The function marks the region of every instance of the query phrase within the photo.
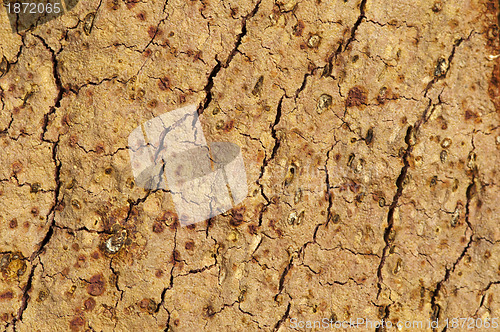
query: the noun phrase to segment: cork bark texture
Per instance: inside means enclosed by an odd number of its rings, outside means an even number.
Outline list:
[[[5,9],[0,15],[0,331],[293,331],[290,320],[345,320],[358,317],[392,321],[442,319],[458,317],[500,318],[500,122],[499,2],[492,0],[409,1],[335,0],[161,1],[109,0],[81,0],[65,14],[26,28],[10,24]],[[227,213],[187,227],[180,227],[169,190],[144,190],[134,183],[126,137],[140,124],[165,112],[190,104],[197,104],[206,140],[234,142],[241,147],[248,179],[249,197]]]

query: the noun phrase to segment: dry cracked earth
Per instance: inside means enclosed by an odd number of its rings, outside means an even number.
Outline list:
[[[19,17],[11,25],[5,9],[0,12],[0,325],[1,331],[304,331],[291,322],[326,319],[338,321],[360,318],[396,322],[469,317],[485,320],[500,317],[500,175],[500,93],[499,2],[492,0],[406,1],[340,0],[181,1],[81,0],[68,12],[44,23],[24,27]],[[223,215],[181,228],[168,190],[145,190],[134,184],[126,137],[140,124],[156,116],[188,104],[196,104],[207,141],[229,141],[241,146],[250,191],[245,201]],[[442,326],[421,330],[452,331]],[[386,330],[360,327],[361,331]]]

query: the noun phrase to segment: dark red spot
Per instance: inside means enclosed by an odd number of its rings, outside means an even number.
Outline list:
[[[468,120],[477,118],[477,114],[474,112],[470,110],[466,110],[465,115],[465,119]]]
[[[157,33],[158,30],[157,29],[155,26],[151,26],[150,28],[149,26],[148,32],[148,36],[149,34],[150,38],[154,38]]]
[[[80,328],[81,327],[85,325],[85,319],[81,316],[75,316],[70,322],[70,327],[72,331],[78,331]]]
[[[12,169],[14,173],[15,174],[16,174],[22,171],[23,167],[23,165],[19,162],[17,161],[12,164]]]
[[[293,30],[294,30],[293,34],[296,36],[301,36],[305,27],[305,25],[303,21],[302,20],[298,20],[297,24],[294,26]]]
[[[245,208],[243,207],[239,207],[241,208],[236,208],[231,211],[231,217],[229,222],[231,226],[236,227],[240,226],[244,221],[244,217],[243,215],[245,211]]]
[[[490,0],[490,1],[486,3],[486,7],[488,12],[495,14],[497,13],[496,6],[496,1],[492,0]]]
[[[164,231],[165,227],[164,223],[160,221],[155,221],[153,225],[152,229],[154,233],[162,233]]]
[[[492,70],[491,75],[490,83],[488,87],[488,93],[490,97],[491,100],[495,106],[495,107],[498,111],[500,108],[500,64],[497,63],[493,68],[493,72]]]
[[[158,85],[159,89],[163,91],[170,89],[171,87],[170,81],[168,77],[164,77],[159,80]]]
[[[163,275],[163,271],[159,269],[157,271],[156,269],[155,275],[157,278],[161,278]]]
[[[99,154],[103,153],[105,150],[104,143],[101,142],[99,143],[95,146],[95,151]]]
[[[64,201],[60,201],[60,203],[56,206],[55,210],[60,212],[60,211],[64,210],[65,206],[65,202]]]
[[[250,224],[249,226],[248,224],[248,232],[253,235],[256,235],[258,230],[258,226],[254,224]]]
[[[193,249],[195,245],[194,241],[190,240],[186,242],[185,245],[185,249],[188,250],[193,250]]]
[[[141,309],[146,310],[149,304],[149,299],[144,299],[140,301],[139,304],[138,304]]]
[[[7,291],[0,294],[0,300],[9,300],[13,298],[14,296],[13,292],[10,290]]]
[[[84,310],[87,311],[91,311],[95,308],[96,304],[96,302],[93,298],[89,298],[84,301]]]
[[[226,122],[226,123],[223,129],[224,132],[228,132],[233,129],[234,125],[234,119],[229,120],[231,121]]]
[[[17,228],[18,224],[17,219],[12,219],[9,224],[9,226],[11,229],[16,228]]]
[[[196,224],[192,223],[194,224],[190,224],[186,226],[188,229],[193,230],[196,228]]]
[[[77,145],[78,141],[78,139],[76,135],[71,135],[69,138],[68,143],[70,147],[75,147]]]
[[[104,278],[102,274],[98,274],[91,277],[89,285],[87,287],[87,293],[93,296],[98,296],[103,294],[105,290],[105,282]]]
[[[174,230],[178,228],[179,224],[178,220],[176,220],[170,224],[169,228],[172,230]]]
[[[144,21],[145,21],[146,17],[146,14],[143,12],[142,12],[137,15],[137,16],[139,20]],[[128,7],[128,4],[127,5]]]
[[[367,94],[366,90],[362,87],[358,86],[355,86],[349,90],[347,99],[346,100],[346,106],[348,107],[366,105],[367,101]]]
[[[178,222],[178,219],[176,214],[171,211],[165,211],[155,219],[157,220],[155,221],[161,222],[165,222],[172,225],[173,223]]]
[[[100,255],[98,251],[94,251],[91,255],[91,256],[93,259],[97,259],[101,256]]]
[[[133,8],[138,3],[133,1],[132,1],[130,2],[126,2],[126,5],[129,10]]]
[[[112,10],[116,10],[119,9],[120,5],[119,7],[119,1],[117,0],[112,0],[111,2],[111,6]]]
[[[158,101],[154,99],[153,99],[148,102],[148,106],[151,108],[156,108],[158,105]]]

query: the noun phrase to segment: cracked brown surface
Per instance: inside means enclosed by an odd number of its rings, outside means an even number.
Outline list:
[[[0,142],[3,152],[0,164],[0,327],[3,331],[138,331],[142,329],[165,331],[217,331],[292,330],[290,319],[306,320],[364,318],[398,321],[461,317],[500,318],[500,196],[498,168],[500,161],[500,94],[499,3],[493,0],[461,1],[375,2],[368,0],[322,1],[273,0],[243,1],[159,1],[81,0],[70,12],[40,26],[13,33],[5,12],[0,12]],[[126,138],[140,124],[166,111],[196,102],[207,141],[231,141],[242,147],[250,194],[237,208],[202,223],[180,228],[168,190],[147,191],[134,185]]]

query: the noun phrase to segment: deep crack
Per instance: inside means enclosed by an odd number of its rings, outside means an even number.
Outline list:
[[[214,80],[220,72],[222,68],[227,68],[237,52],[242,42],[243,37],[247,34],[247,23],[248,19],[252,18],[257,13],[260,4],[262,0],[259,0],[253,9],[250,13],[243,17],[241,27],[241,32],[236,36],[236,40],[233,48],[224,62],[222,62],[216,58],[215,60],[217,64],[214,67],[211,71],[208,77],[207,83],[204,88],[206,95],[204,100],[200,104],[198,108],[198,114],[202,114],[204,110],[208,108],[213,98],[212,90],[214,85]]]

